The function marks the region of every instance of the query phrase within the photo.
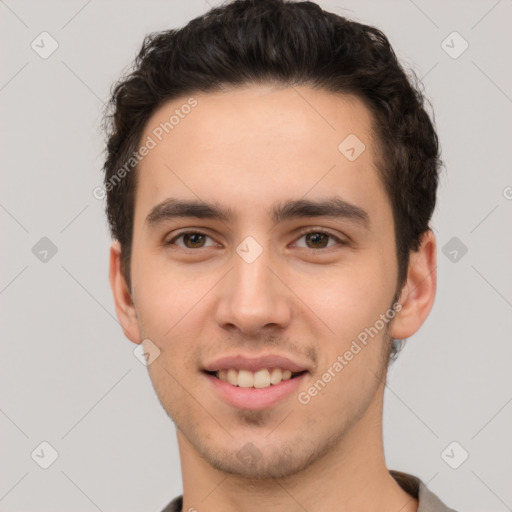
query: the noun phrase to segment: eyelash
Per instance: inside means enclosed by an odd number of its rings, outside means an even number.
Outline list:
[[[309,234],[318,234],[327,235],[331,239],[337,242],[340,246],[345,246],[349,244],[349,242],[341,239],[328,231],[317,229],[309,229],[298,234],[297,240]],[[196,234],[204,236],[213,239],[208,235],[200,231],[191,230],[180,233],[164,244],[166,246],[174,245],[175,241],[181,238],[185,235]],[[188,251],[196,251],[201,249],[205,249],[207,247],[192,248],[182,247],[178,248]],[[303,249],[308,249],[313,251],[325,250],[333,246],[328,246],[324,248],[316,248],[303,247]]]

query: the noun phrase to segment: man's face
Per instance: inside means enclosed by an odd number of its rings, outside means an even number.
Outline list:
[[[382,390],[390,338],[380,316],[389,312],[396,290],[397,268],[392,210],[376,169],[376,143],[372,136],[370,112],[359,99],[301,87],[293,88],[249,87],[222,93],[193,94],[198,104],[158,141],[153,132],[187,102],[187,97],[162,106],[148,122],[141,142],[150,136],[158,143],[139,164],[134,223],[131,275],[140,339],[150,339],[162,352],[148,369],[160,401],[177,426],[181,449],[196,452],[218,469],[252,477],[288,475],[302,469],[379,421]],[[170,200],[207,203],[224,209],[231,214],[223,218],[196,216],[172,216],[170,210],[155,206]],[[301,200],[316,203],[338,200],[347,204],[332,217],[313,210],[282,208],[288,203]],[[286,373],[273,368],[294,369],[293,378],[278,382]],[[366,331],[366,346],[358,340],[359,352],[352,343]],[[239,378],[240,387],[221,380]],[[259,387],[243,388],[255,379]],[[338,146],[352,133],[351,137],[339,151]],[[277,381],[266,388],[270,375]]]

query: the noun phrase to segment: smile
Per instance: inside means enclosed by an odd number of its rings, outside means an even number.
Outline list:
[[[229,369],[216,372],[203,372],[213,389],[213,393],[223,402],[238,409],[255,410],[266,409],[284,401],[287,397],[295,396],[308,372],[293,373],[289,370],[282,370],[278,368],[270,369],[261,369],[254,372],[246,370]],[[270,382],[271,376],[275,383]],[[231,379],[232,384],[226,379]]]
[[[265,368],[254,371],[230,368],[230,369],[213,372],[217,378],[234,386],[245,388],[252,388],[263,389],[272,385],[276,385],[282,382],[295,377],[304,372],[292,372],[291,370],[278,368]]]

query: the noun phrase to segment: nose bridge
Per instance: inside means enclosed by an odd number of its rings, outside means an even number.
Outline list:
[[[258,256],[254,256],[250,253],[254,250],[251,248],[247,254],[247,260],[244,255],[240,255],[241,249],[239,248],[235,257],[234,255],[234,277],[235,295],[239,295],[239,299],[252,302],[260,297],[264,299],[264,295],[271,296],[273,287],[269,278],[271,274],[268,268],[270,263],[270,257],[268,248],[264,250]]]
[[[252,237],[246,237],[238,246],[232,257],[233,269],[224,283],[217,312],[217,319],[220,324],[233,324],[244,332],[256,331],[268,324],[275,324],[282,327],[286,325],[290,318],[289,304],[286,289],[269,268],[272,268],[274,262],[268,244],[261,244]]]

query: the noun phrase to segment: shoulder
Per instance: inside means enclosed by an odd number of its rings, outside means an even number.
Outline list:
[[[392,470],[389,470],[390,473],[403,490],[418,500],[418,512],[456,512],[455,510],[448,507],[432,492],[427,487],[418,477],[410,474]]]
[[[182,508],[182,494],[171,501],[161,512],[181,512]]]

